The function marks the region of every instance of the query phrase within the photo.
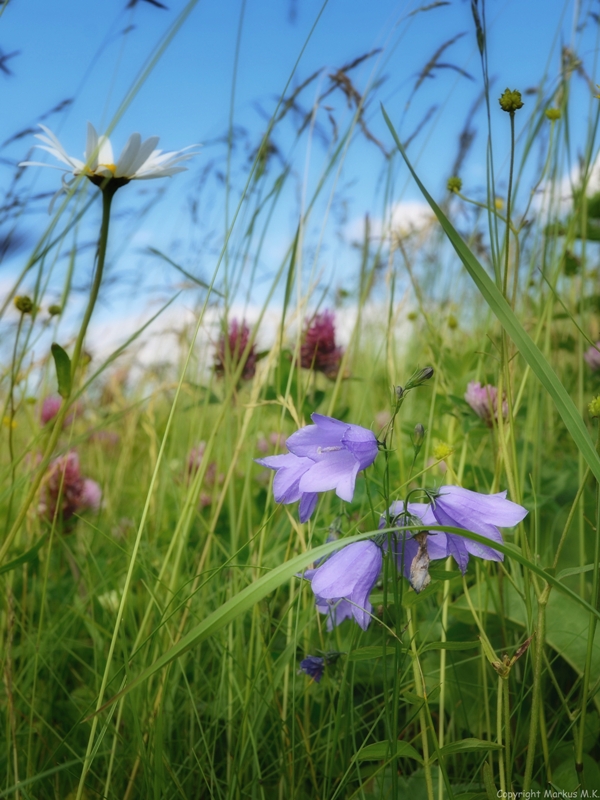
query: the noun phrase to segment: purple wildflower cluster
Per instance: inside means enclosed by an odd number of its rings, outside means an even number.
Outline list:
[[[84,478],[81,473],[78,453],[72,450],[64,455],[57,458],[50,462],[46,475],[42,484],[38,509],[39,515],[52,521],[56,516],[63,522],[70,520],[73,516],[87,510],[99,511],[102,498],[102,491],[98,483],[88,478]]]
[[[224,376],[227,365],[235,371],[243,360],[241,375],[242,380],[248,380],[255,376],[257,356],[254,342],[248,349],[251,334],[250,329],[244,320],[240,322],[234,318],[230,323],[227,331],[223,331],[218,341],[214,357],[214,369],[217,375]]]
[[[334,316],[333,312],[326,310],[316,314],[312,319],[307,320],[302,336],[302,341],[300,353],[300,365],[304,368],[323,372],[328,378],[336,379],[343,354],[343,349],[336,345]]]
[[[584,358],[592,371],[598,371],[600,368],[600,340],[594,345],[589,347],[585,353]]]
[[[468,385],[464,398],[469,405],[478,416],[491,428],[498,422],[498,391],[497,387],[490,385],[482,386],[480,382],[471,381]],[[503,419],[507,419],[508,415],[508,404],[505,395],[503,395],[502,404],[502,413]]]

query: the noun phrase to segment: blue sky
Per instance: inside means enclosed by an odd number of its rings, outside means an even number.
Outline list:
[[[132,131],[161,136],[161,148],[177,149],[198,141],[205,144],[189,172],[168,182],[167,200],[133,226],[134,212],[157,186],[128,194],[129,212],[120,229],[117,218],[112,240],[120,239],[118,256],[143,283],[164,288],[174,276],[166,268],[138,255],[148,245],[167,251],[188,267],[209,275],[218,231],[224,229],[224,197],[215,182],[200,203],[203,231],[195,230],[186,211],[203,169],[212,159],[222,171],[226,165],[224,144],[217,142],[228,130],[237,37],[241,41],[232,119],[247,131],[235,163],[231,207],[235,206],[253,152],[304,47],[290,85],[291,89],[317,70],[323,70],[299,99],[309,109],[333,70],[379,46],[383,51],[351,72],[354,85],[363,93],[374,79],[386,77],[367,109],[366,122],[371,132],[391,151],[391,138],[378,107],[382,101],[405,141],[432,107],[436,108],[408,151],[433,196],[442,196],[466,113],[481,90],[481,72],[470,2],[455,0],[424,12],[412,13],[431,2],[397,2],[393,0],[295,0],[295,21],[290,20],[291,4],[285,0],[200,0],[195,4],[166,0],[167,11],[140,0],[129,10],[124,0],[96,2],[15,0],[2,7],[0,45],[4,53],[21,52],[6,63],[15,75],[0,78],[6,112],[0,118],[0,142],[35,123],[45,113],[69,97],[74,103],[45,121],[73,155],[82,155],[88,119],[102,131],[111,123],[145,64],[181,13],[189,10],[189,15],[119,119],[111,136],[118,152]],[[594,78],[598,26],[587,16],[597,8],[591,1],[578,4],[580,18],[590,23],[583,33],[574,30],[574,3],[555,0],[486,2],[489,62],[494,98],[507,86],[523,90],[537,85],[547,69],[547,89],[556,84],[562,44],[573,44]],[[375,220],[381,212],[385,162],[378,147],[357,132],[338,180],[344,188],[344,223],[352,230],[368,212]],[[294,143],[291,125],[282,125],[273,136],[283,158],[291,158],[299,183],[313,189],[329,156],[317,138]],[[277,210],[277,226],[269,238],[260,264],[268,278],[292,238],[297,216],[298,191],[290,189]],[[482,109],[473,122],[478,135],[462,174],[466,189],[475,195],[485,185],[485,122]],[[496,106],[491,110],[500,182],[507,163],[507,118]],[[395,164],[392,203],[421,201],[401,164]],[[419,71],[445,41],[458,37],[439,60],[451,67],[440,68],[411,96]],[[333,220],[324,236],[325,256],[333,266],[345,266],[349,251],[337,243]],[[59,172],[39,170],[26,175],[36,193],[57,188]],[[326,100],[341,129],[352,119],[344,97],[339,91]],[[48,221],[44,205],[20,223],[30,235],[39,235]],[[5,158],[20,161],[33,141],[30,134],[2,150]],[[118,314],[128,293],[107,291],[104,314]],[[0,266],[0,287],[4,287],[19,263],[13,259]],[[582,114],[588,114],[589,91],[581,80],[572,85],[581,98]],[[330,132],[326,108],[316,118]],[[88,236],[93,240],[95,220],[92,214]],[[213,245],[202,249],[212,234]]]

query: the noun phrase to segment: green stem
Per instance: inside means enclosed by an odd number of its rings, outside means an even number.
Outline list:
[[[11,468],[11,490],[8,505],[5,530],[9,530],[10,520],[14,495],[14,488],[16,480],[16,469],[14,456],[13,433],[13,421],[15,417],[14,392],[18,372],[17,363],[17,359],[18,343],[23,323],[24,313],[21,313],[19,319],[15,340],[11,367],[10,388],[9,392],[10,410],[8,425],[8,445]]]
[[[421,706],[419,713],[419,721],[420,725],[426,788],[428,800],[434,800],[434,794],[429,750],[428,733],[428,726],[424,706]],[[426,702],[426,688],[421,669],[416,645],[415,630],[413,622],[412,609],[407,609],[409,637],[410,635],[413,673],[416,694]]]
[[[576,745],[576,768],[579,778],[583,778],[583,753],[586,715],[588,702],[594,642],[597,619],[595,615],[591,615],[589,622],[589,629],[587,643],[586,660],[584,669],[580,721],[580,725]],[[596,518],[594,562],[591,602],[596,609],[600,606],[599,587],[600,552],[600,484],[597,484],[596,505]],[[595,449],[600,453],[600,425]]]
[[[80,330],[75,345],[71,364],[72,388],[74,384],[74,378],[79,362],[85,336],[97,299],[102,279],[105,260],[108,237],[111,203],[117,187],[111,187],[110,182],[102,188],[103,204],[103,211],[97,258],[96,269],[90,295]],[[57,415],[41,461],[36,474],[32,479],[29,491],[21,507],[14,523],[0,549],[0,564],[2,563],[25,519],[30,506],[34,500],[62,430],[64,420],[70,407],[69,400],[73,388],[65,398]]]
[[[509,673],[502,679],[503,685],[504,713],[505,749],[506,781],[507,791],[511,791],[512,787],[512,769],[510,748],[511,746],[510,711]]]
[[[497,708],[497,744],[502,746],[503,742],[503,730],[502,725],[503,709],[502,696],[505,688],[503,679],[499,674],[498,679]],[[506,781],[505,764],[504,749],[500,749],[498,752],[499,762],[499,774],[500,788],[503,795],[506,791]]]
[[[546,613],[547,602],[551,588],[546,584],[538,601],[538,617],[536,634],[532,700],[529,735],[523,789],[524,795],[530,791],[537,738],[538,725],[541,721],[541,681],[545,635]]]
[[[508,283],[509,261],[509,250],[511,219],[511,201],[513,177],[515,140],[514,139],[514,112],[510,112],[511,136],[510,161],[509,182],[508,186],[506,224],[505,247],[505,260],[503,282],[503,294],[508,301]]]

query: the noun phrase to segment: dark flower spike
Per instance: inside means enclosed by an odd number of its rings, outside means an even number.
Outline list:
[[[241,376],[242,380],[249,380],[255,375],[257,358],[256,347],[254,343],[248,348],[251,332],[245,321],[239,322],[234,317],[231,321],[227,331],[222,332],[217,345],[214,358],[214,369],[218,376],[224,376],[228,363],[233,371],[237,368],[244,359]]]
[[[322,372],[331,379],[336,379],[343,355],[343,349],[336,344],[335,333],[335,320],[333,312],[326,310],[315,315],[311,320],[306,322],[306,327],[303,333],[300,355],[300,363],[303,368],[312,369]]]

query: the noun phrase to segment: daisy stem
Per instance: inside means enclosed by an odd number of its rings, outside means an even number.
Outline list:
[[[8,552],[26,517],[28,511],[37,494],[61,432],[65,418],[70,407],[70,398],[73,391],[74,378],[79,362],[86,333],[97,299],[102,279],[108,238],[111,205],[113,197],[117,187],[111,187],[110,182],[102,189],[103,203],[103,210],[95,274],[88,302],[80,330],[75,345],[71,362],[71,387],[67,396],[63,398],[63,402],[54,420],[54,424],[47,443],[44,454],[38,466],[37,471],[31,482],[30,488],[21,507],[13,525],[0,548],[0,565]]]
[[[102,218],[98,248],[96,269],[88,302],[80,330],[75,344],[71,361],[71,377],[73,386],[75,376],[88,327],[97,299],[102,279],[107,247],[109,228],[111,206],[116,188],[111,187],[112,181],[108,181],[102,190],[103,208]]]

